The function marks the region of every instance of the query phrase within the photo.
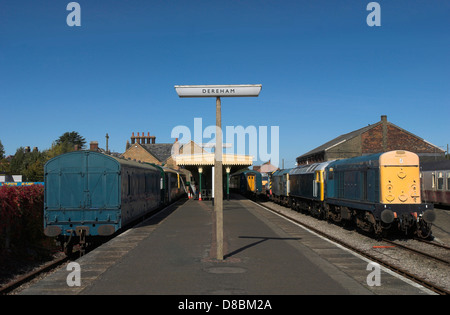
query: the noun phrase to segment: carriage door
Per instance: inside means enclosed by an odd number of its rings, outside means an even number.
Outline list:
[[[285,178],[286,188],[286,195],[289,196],[290,192],[290,186],[289,173],[285,174],[284,175],[286,179]]]
[[[313,197],[318,197],[319,190],[320,176],[320,171],[315,171],[315,174],[313,182]]]

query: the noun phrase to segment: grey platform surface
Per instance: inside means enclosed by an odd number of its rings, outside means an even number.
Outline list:
[[[343,294],[426,294],[430,292],[384,272],[381,273],[382,286],[368,286],[366,280],[370,272],[366,270],[367,262],[338,247],[267,211],[247,199],[224,201],[224,248],[225,258],[222,262],[215,259],[215,250],[213,210],[211,202],[192,200],[177,203],[139,226],[129,230],[77,260],[80,266],[81,286],[68,286],[67,279],[71,271],[64,267],[21,292],[21,294],[131,294],[212,295],[216,294],[251,295]]]

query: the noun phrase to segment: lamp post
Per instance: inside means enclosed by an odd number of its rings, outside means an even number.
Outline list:
[[[222,155],[222,139],[221,116],[221,97],[258,97],[263,85],[257,84],[259,85],[176,85],[175,90],[180,98],[187,97],[216,97],[216,135],[215,156],[214,195],[214,209],[216,225],[216,256],[217,260],[223,260],[224,256],[223,251],[223,200]]]

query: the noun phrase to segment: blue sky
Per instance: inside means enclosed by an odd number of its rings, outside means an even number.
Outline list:
[[[202,118],[204,127],[215,124],[215,99],[179,99],[173,85],[206,84],[263,84],[259,98],[222,98],[222,126],[280,126],[279,159],[284,159],[286,167],[292,167],[296,157],[340,135],[379,121],[381,115],[387,115],[389,121],[443,148],[450,142],[450,0],[415,0],[378,1],[381,8],[381,27],[369,27],[366,22],[368,0],[327,1],[323,0],[293,1],[273,0],[148,1],[80,0],[81,27],[69,27],[66,23],[68,0],[0,0],[0,137],[7,154],[14,154],[18,147],[27,146],[48,149],[55,140],[66,131],[77,131],[89,142],[95,140],[104,148],[106,132],[110,137],[110,149],[122,153],[132,132],[149,132],[161,143],[173,142],[171,131],[175,126],[184,125],[194,130],[194,118]]]

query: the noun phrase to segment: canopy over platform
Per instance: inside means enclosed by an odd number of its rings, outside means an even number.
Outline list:
[[[192,165],[199,166],[214,165],[214,157],[215,157],[214,153],[209,153],[205,154],[193,154],[179,155],[175,156],[175,160],[177,165],[181,166],[185,166]],[[253,157],[248,155],[224,154],[222,156],[222,163],[224,167],[229,166],[251,166],[253,163]]]
[[[202,153],[198,154],[189,154],[173,155],[174,159],[177,166],[181,166],[193,173],[195,185],[198,183],[199,196],[199,200],[205,199],[205,198],[209,199],[212,194],[212,167],[214,167],[215,157],[215,153]],[[227,196],[229,194],[229,175],[241,169],[249,167],[253,164],[253,156],[248,155],[226,154],[222,154],[222,166],[226,173],[226,178],[222,178],[225,184]]]

